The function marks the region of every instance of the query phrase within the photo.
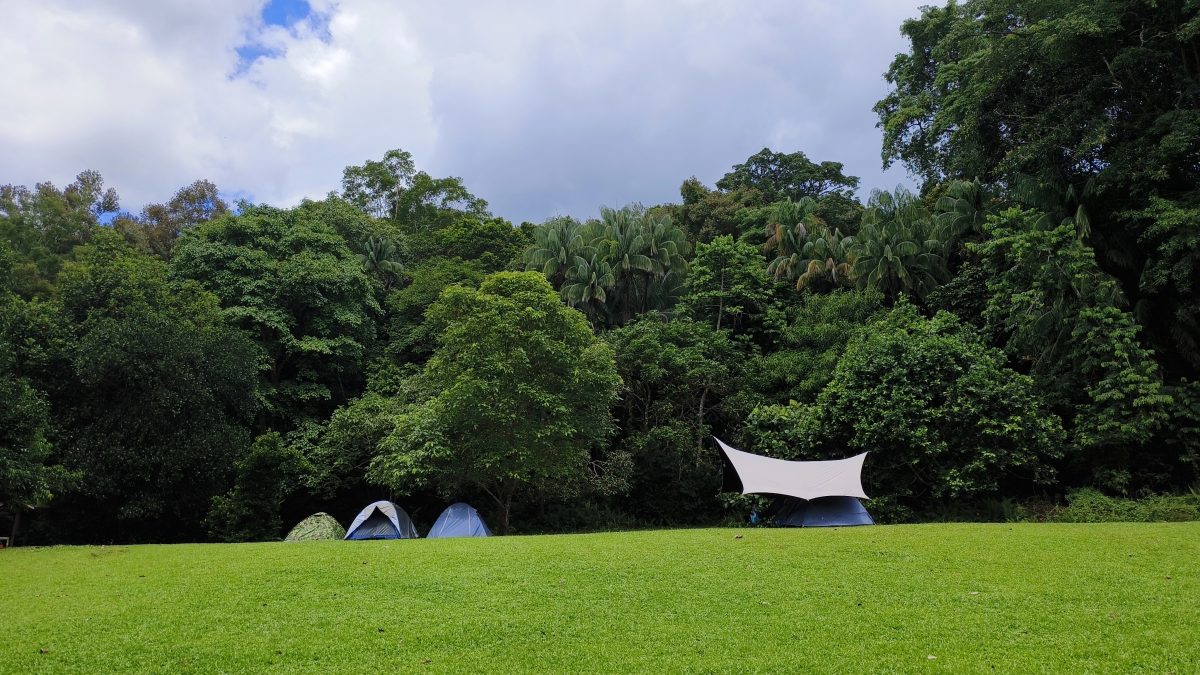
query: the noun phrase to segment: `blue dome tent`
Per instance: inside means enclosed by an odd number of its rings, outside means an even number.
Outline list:
[[[477,510],[465,503],[460,502],[448,506],[438,518],[426,538],[477,537],[484,537],[491,536],[491,532],[480,516]]]
[[[353,521],[345,536],[345,540],[390,539],[406,539],[419,537],[415,527],[407,513],[392,502],[384,500],[375,502],[364,508]]]

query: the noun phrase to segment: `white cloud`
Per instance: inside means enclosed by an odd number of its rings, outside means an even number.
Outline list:
[[[901,44],[899,22],[916,12],[917,1],[861,0],[857,2],[682,0],[647,2],[449,2],[418,5],[382,0],[313,1],[321,18],[286,28],[261,24],[262,0],[119,2],[52,0],[0,0],[0,15],[6,16],[0,61],[6,64],[5,95],[0,101],[0,182],[67,181],[82,168],[96,168],[121,192],[126,209],[165,199],[179,187],[201,176],[262,201],[287,205],[338,188],[342,168],[400,146],[414,153],[419,166],[439,175],[459,175],[502,216],[539,220],[557,211],[586,215],[602,204],[675,200],[680,181],[693,174],[709,182],[762,146],[845,162],[869,187],[891,186],[902,174],[879,171],[879,136],[870,107],[885,91],[882,73]],[[273,53],[239,70],[238,46],[258,43]]]

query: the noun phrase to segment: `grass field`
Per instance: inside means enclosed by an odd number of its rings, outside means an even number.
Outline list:
[[[1024,672],[1028,671],[1200,673],[1200,523],[1078,525],[933,525],[822,529],[713,529],[457,540],[84,547],[0,550],[0,670],[19,672],[60,671],[255,672],[591,671]]]

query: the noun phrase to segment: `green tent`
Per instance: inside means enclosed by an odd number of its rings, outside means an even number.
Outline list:
[[[319,512],[304,519],[293,528],[286,537],[284,541],[342,540],[345,536],[346,532],[339,522],[327,513]]]

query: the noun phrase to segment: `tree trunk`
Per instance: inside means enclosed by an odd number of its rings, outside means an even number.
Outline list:
[[[718,312],[716,326],[716,330],[720,331],[722,323],[724,299],[725,288],[724,284],[725,278],[725,270],[722,266],[721,273],[720,290]]]
[[[15,546],[20,522],[21,512],[19,508],[14,511],[12,526],[9,539],[8,546]]]

